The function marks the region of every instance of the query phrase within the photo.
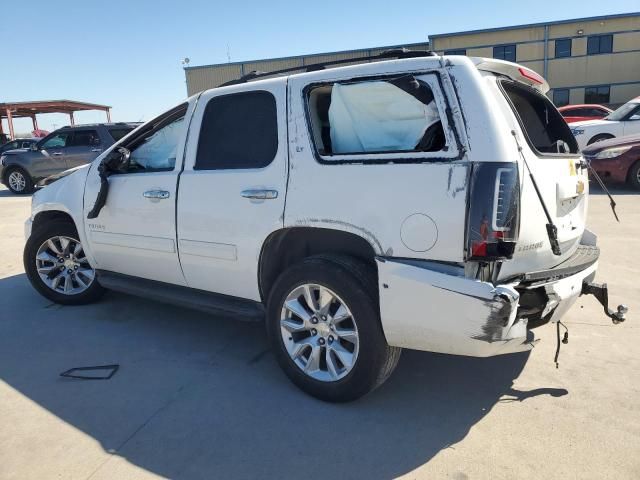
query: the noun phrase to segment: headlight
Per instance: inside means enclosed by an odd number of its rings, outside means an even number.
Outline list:
[[[571,129],[572,134],[575,136],[584,134],[584,129],[579,129],[575,128],[577,129]]]
[[[624,146],[620,147],[609,148],[605,149],[596,154],[594,158],[597,159],[609,159],[617,157],[625,153],[630,150],[634,146]]]

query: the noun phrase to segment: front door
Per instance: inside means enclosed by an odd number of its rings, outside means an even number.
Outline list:
[[[32,176],[36,178],[42,178],[67,170],[66,157],[67,146],[72,137],[72,130],[65,130],[67,131],[54,132],[50,136],[43,140],[39,147],[40,158],[33,162]]]
[[[70,140],[66,148],[65,157],[66,163],[68,168],[72,168],[89,163],[99,156],[102,151],[103,146],[99,135],[97,129],[74,129],[73,135]]]
[[[100,162],[95,162],[91,167],[85,189],[84,211],[85,229],[90,251],[98,269],[130,275],[180,285],[185,284],[178,260],[175,229],[177,178],[180,172],[186,125],[187,103],[154,120],[135,137],[123,146],[131,150],[130,164],[127,171],[113,174],[109,177],[109,188],[107,200],[97,218],[88,220],[87,215],[94,205],[100,188],[100,181],[97,170]]]
[[[282,228],[287,174],[286,79],[274,79],[260,85],[260,90],[246,91],[246,86],[204,93],[199,100],[199,106],[191,125],[184,172],[180,177],[178,207],[178,232],[180,259],[187,283],[191,287],[259,301],[258,282],[258,262],[263,242],[274,231]]]

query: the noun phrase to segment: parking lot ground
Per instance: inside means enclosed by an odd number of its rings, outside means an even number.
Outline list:
[[[185,479],[238,478],[451,478],[457,480],[479,478],[639,479],[640,475],[640,272],[640,195],[622,191],[617,196],[620,225],[613,220],[606,196],[592,193],[589,226],[598,235],[602,253],[597,280],[609,282],[612,304],[627,303],[631,310],[626,324],[613,326],[593,297],[581,297],[565,319],[570,342],[562,347],[559,370],[554,366],[555,328],[548,325],[534,331],[541,341],[531,353],[478,359],[405,351],[395,374],[383,387],[357,402],[344,405],[325,404],[301,393],[281,373],[268,349],[262,325],[231,321],[119,294],[107,294],[100,303],[81,307],[62,307],[45,300],[30,287],[22,269],[23,221],[28,216],[30,200],[0,189],[0,479],[136,479],[164,477]],[[58,373],[73,367],[117,363],[122,367],[111,380],[86,381],[61,378]]]

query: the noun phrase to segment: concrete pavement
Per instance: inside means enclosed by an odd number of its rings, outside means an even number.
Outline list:
[[[475,359],[406,351],[391,379],[381,389],[353,404],[328,405],[300,393],[282,374],[269,351],[262,326],[213,317],[120,294],[107,294],[99,304],[80,307],[60,307],[41,297],[30,287],[22,269],[22,223],[29,213],[29,198],[14,196],[0,188],[0,479],[8,479],[279,478],[492,478],[640,479],[640,296],[638,259],[640,231],[640,196],[623,191],[617,198],[622,224],[614,223],[605,195],[592,194],[589,224],[599,237],[602,254],[598,279],[609,282],[612,304],[627,303],[631,308],[628,323],[613,327],[593,298],[581,298],[566,318],[570,342],[562,347],[559,370],[554,366],[555,329],[549,325],[534,331],[541,341],[532,353],[484,359]],[[82,381],[60,378],[59,373],[74,366],[120,363],[122,369],[109,381]]]

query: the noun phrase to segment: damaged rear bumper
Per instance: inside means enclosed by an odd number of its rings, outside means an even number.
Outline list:
[[[491,283],[464,277],[462,270],[429,262],[415,262],[396,259],[378,258],[381,323],[389,345],[405,348],[451,354],[484,357],[530,350],[536,341],[528,325],[528,316],[519,310],[521,295],[525,295],[528,288],[542,290],[543,294],[539,313],[547,321],[558,321],[581,295],[583,283],[593,280],[597,266],[597,261],[590,262],[586,267],[578,270],[564,271],[563,275],[522,284],[521,279],[496,286]]]

